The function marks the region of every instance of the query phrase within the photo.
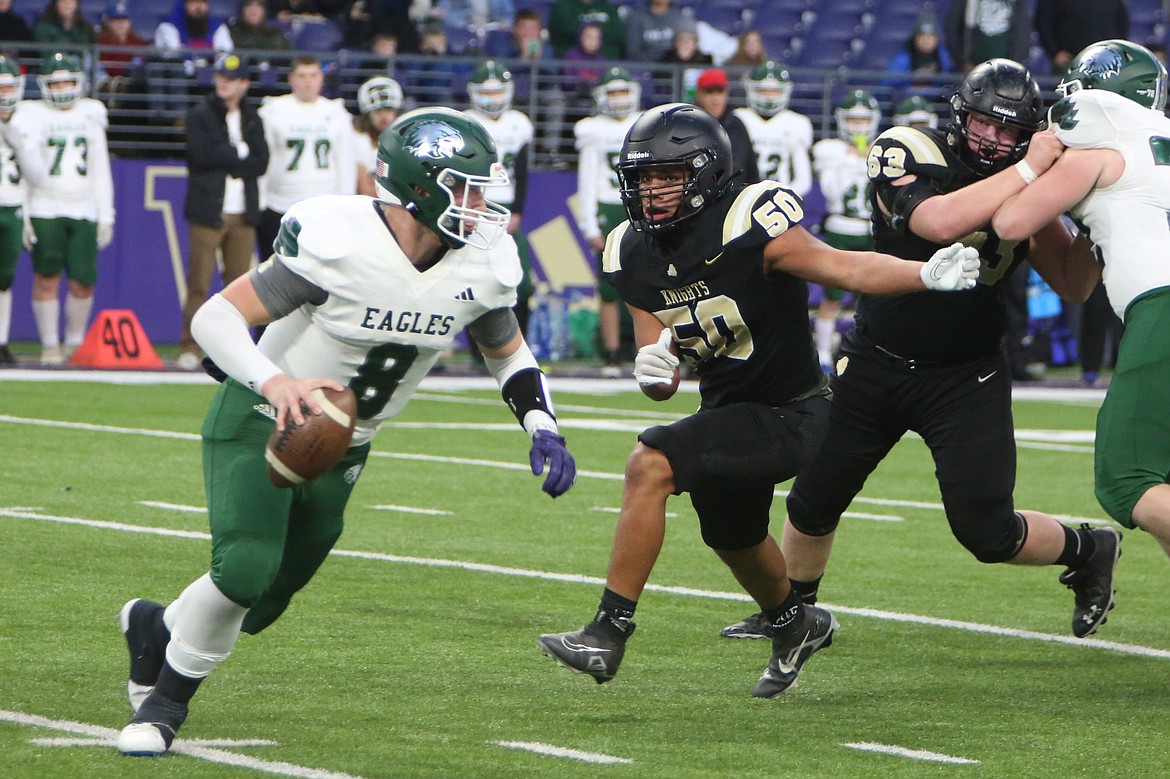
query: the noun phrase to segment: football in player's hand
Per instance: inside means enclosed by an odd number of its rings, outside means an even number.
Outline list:
[[[281,488],[290,488],[319,477],[335,465],[344,455],[350,444],[356,421],[356,398],[352,390],[348,388],[338,391],[327,388],[319,388],[312,391],[323,411],[320,415],[310,413],[306,407],[301,407],[306,421],[297,426],[289,414],[284,430],[274,429],[268,440],[265,454],[268,476],[274,485]]]

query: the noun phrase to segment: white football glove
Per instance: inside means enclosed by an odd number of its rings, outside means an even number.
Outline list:
[[[99,250],[107,248],[112,243],[114,231],[114,227],[113,223],[107,223],[99,222],[97,226],[97,241]]]
[[[950,246],[936,251],[930,260],[922,266],[919,272],[926,289],[942,291],[961,291],[973,288],[979,276],[980,263],[977,250],[956,242]]]
[[[674,379],[674,373],[679,365],[679,358],[670,352],[669,347],[672,340],[672,331],[668,328],[664,328],[661,333],[657,342],[652,344],[648,344],[640,348],[635,358],[634,375],[640,386],[645,386],[661,384],[670,384]]]
[[[37,243],[37,236],[29,218],[26,215],[23,222],[22,229],[22,239],[23,245],[26,250],[31,250],[33,245]]]

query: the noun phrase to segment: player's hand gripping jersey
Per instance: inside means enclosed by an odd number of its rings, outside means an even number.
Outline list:
[[[299,202],[284,215],[276,245],[276,260],[327,295],[323,302],[305,302],[287,316],[269,325],[258,347],[288,376],[330,378],[353,388],[358,398],[358,423],[353,440],[354,445],[370,440],[380,424],[400,411],[435,361],[464,327],[490,310],[514,306],[521,271],[514,241],[506,235],[488,251],[469,246],[449,251],[445,258],[421,273],[405,256],[377,210],[374,198],[323,196]]]
[[[1152,289],[1170,286],[1170,227],[1166,216],[1170,213],[1170,119],[1125,97],[1103,89],[1078,90],[1054,105],[1050,111],[1050,125],[1065,146],[1075,149],[1113,149],[1127,161],[1121,178],[1109,187],[1095,189],[1071,210],[1071,215],[1087,229],[1094,244],[1100,247],[1106,260],[1102,273],[1111,305],[1119,317],[1124,317],[1128,305],[1138,296]]]
[[[1002,241],[989,226],[957,240],[980,251],[980,276],[974,289],[956,294],[929,292],[887,297],[862,295],[857,308],[857,327],[865,337],[896,355],[927,361],[958,362],[997,353],[1005,327],[1004,313],[994,286],[1008,275],[1027,254],[1028,243]],[[926,261],[943,245],[910,233],[909,222],[914,209],[930,197],[952,192],[980,179],[949,147],[945,131],[894,126],[880,135],[871,146],[867,159],[871,193],[875,250],[907,259]]]
[[[631,305],[649,311],[673,330],[680,357],[696,367],[704,407],[715,407],[747,400],[776,406],[809,392],[821,382],[822,374],[808,334],[808,293],[805,281],[785,273],[764,274],[762,247],[804,218],[801,198],[772,181],[752,185],[732,184],[729,191],[696,216],[679,244],[633,230],[626,221],[608,235],[603,261],[605,276]]]

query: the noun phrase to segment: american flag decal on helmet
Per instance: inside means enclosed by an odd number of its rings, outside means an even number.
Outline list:
[[[384,178],[388,176],[389,172],[389,167],[385,160],[378,158],[376,161],[375,173],[377,177]]]

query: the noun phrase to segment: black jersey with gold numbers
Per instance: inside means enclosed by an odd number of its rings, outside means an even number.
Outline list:
[[[603,258],[604,276],[630,305],[651,312],[673,331],[680,357],[695,366],[704,408],[749,401],[776,406],[814,391],[825,382],[809,332],[807,285],[803,280],[785,273],[765,273],[762,258],[764,245],[803,219],[803,206],[800,198],[774,181],[750,185],[738,184],[695,216],[660,237],[633,230],[627,221],[609,234]]]
[[[979,250],[981,263],[979,283],[971,290],[957,293],[931,291],[888,297],[862,295],[857,306],[856,323],[859,333],[887,351],[908,358],[936,362],[963,362],[997,353],[1007,322],[995,285],[1010,274],[1027,254],[1028,242],[1001,241],[989,225],[958,240]],[[881,134],[871,147],[867,158],[871,189],[872,219],[875,249],[905,259],[926,261],[943,246],[909,232],[909,221],[914,209],[930,197],[952,192],[978,181],[980,177],[960,159],[947,143],[947,130],[894,127]],[[908,175],[917,177],[910,183],[894,183]]]

